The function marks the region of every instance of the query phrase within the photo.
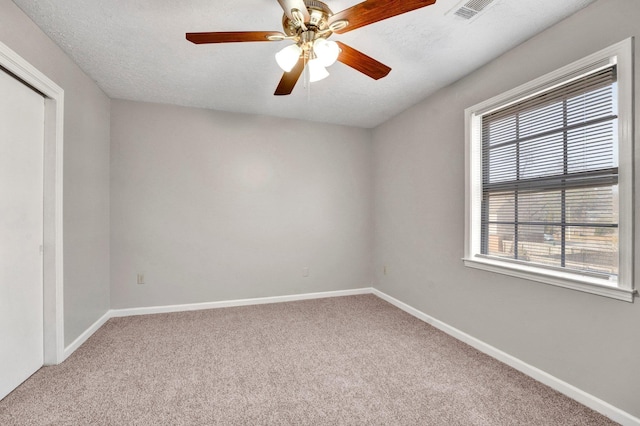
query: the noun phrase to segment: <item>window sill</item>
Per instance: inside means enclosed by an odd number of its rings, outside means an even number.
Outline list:
[[[528,266],[518,265],[507,262],[502,262],[498,260],[478,257],[479,258],[463,258],[464,265],[469,267],[535,281],[607,297],[628,302],[633,302],[636,291],[634,290],[622,288],[609,284],[606,280],[595,278],[588,276],[581,276],[564,272],[554,271]]]

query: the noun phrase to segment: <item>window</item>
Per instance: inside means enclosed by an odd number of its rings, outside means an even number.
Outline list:
[[[467,140],[467,211],[465,265],[626,300],[633,301],[632,256],[633,231],[632,208],[632,90],[631,43],[629,39],[523,86],[466,110]]]

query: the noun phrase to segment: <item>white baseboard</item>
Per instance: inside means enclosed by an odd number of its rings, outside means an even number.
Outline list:
[[[626,426],[640,426],[640,419],[566,382],[488,344],[460,330],[430,316],[395,298],[374,288],[371,293],[419,319],[433,326],[459,340],[531,377],[536,380],[569,397],[619,423]]]
[[[65,360],[77,349],[107,321],[111,318],[111,311],[107,311],[106,313],[95,322],[86,330],[69,345],[64,348],[63,359],[59,361],[61,362]]]
[[[179,312],[208,309],[254,305],[287,302],[314,299],[355,295],[368,294],[372,294],[373,288],[361,288],[359,289],[332,291],[279,296],[244,299],[199,303],[136,308],[114,309],[110,311],[112,317],[119,317],[162,313]]]
[[[63,358],[60,363],[64,361],[104,324],[111,318],[161,313],[180,312],[209,309],[286,302],[315,299],[366,294],[371,294],[374,290],[369,287],[366,288],[309,293],[290,295],[222,301],[186,304],[119,309],[112,309],[108,311],[94,323],[69,345],[64,349]]]

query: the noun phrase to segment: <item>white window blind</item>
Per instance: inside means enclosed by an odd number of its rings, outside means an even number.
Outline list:
[[[615,280],[619,270],[618,227],[618,163],[616,66],[613,65],[558,87],[483,115],[481,121],[482,191],[480,230],[480,254],[543,267],[578,272]]]

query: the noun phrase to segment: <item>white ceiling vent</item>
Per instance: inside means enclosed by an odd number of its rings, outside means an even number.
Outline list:
[[[489,7],[496,0],[465,0],[449,11],[448,14],[452,14],[458,17],[466,20],[470,20],[477,17],[478,14]]]

